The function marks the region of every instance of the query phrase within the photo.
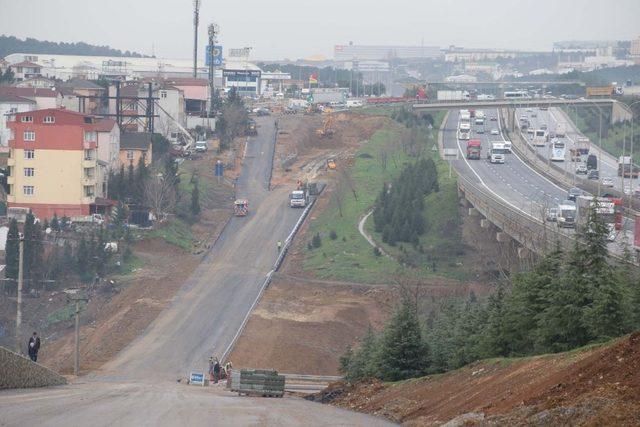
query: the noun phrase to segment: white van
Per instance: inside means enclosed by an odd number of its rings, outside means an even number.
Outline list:
[[[207,141],[196,141],[194,148],[196,152],[206,152],[208,148],[207,143]]]

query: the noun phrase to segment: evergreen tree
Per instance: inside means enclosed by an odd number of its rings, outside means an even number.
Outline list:
[[[196,217],[200,214],[201,210],[199,199],[199,188],[198,181],[199,180],[195,179],[192,190],[191,195],[191,214],[195,217]]]
[[[340,370],[345,376],[347,380],[351,381],[366,378],[376,377],[378,373],[376,362],[378,340],[370,324],[357,350],[349,348],[345,354],[340,358]]]
[[[419,376],[425,373],[428,367],[429,352],[427,344],[423,339],[415,305],[405,299],[385,329],[380,340],[379,353],[377,366],[380,378],[387,381],[395,381]]]
[[[117,192],[117,200],[123,201],[128,195],[126,187],[125,169],[124,164],[122,164],[116,180],[117,186],[116,184]]]
[[[138,195],[137,193],[135,169],[132,160],[128,167],[127,179],[126,190],[126,197],[130,198],[135,202],[133,203],[138,203]]]
[[[19,267],[19,231],[17,219],[13,219],[10,221],[5,249],[5,277],[12,279],[17,280]]]
[[[506,356],[508,352],[508,345],[505,331],[506,327],[505,316],[505,291],[503,285],[499,284],[496,290],[490,295],[487,306],[487,320],[482,335],[480,346],[480,356],[485,357]]]
[[[54,213],[50,225],[51,229],[56,232],[61,232],[60,223],[56,213]]]

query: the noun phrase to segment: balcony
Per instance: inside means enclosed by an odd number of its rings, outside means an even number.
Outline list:
[[[14,184],[15,184],[15,177],[13,176],[8,176],[7,179],[7,184],[11,185]]]
[[[87,186],[91,186],[96,184],[97,182],[97,181],[95,176],[91,177],[84,176],[82,179],[82,185]]]
[[[11,157],[7,158],[7,166],[15,166],[15,158]]]
[[[95,168],[96,166],[96,160],[95,158],[91,159],[83,158],[82,165],[83,168]]]

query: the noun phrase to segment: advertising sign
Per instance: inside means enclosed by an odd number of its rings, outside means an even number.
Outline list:
[[[189,384],[201,385],[204,386],[205,381],[205,377],[204,373],[200,372],[191,372],[189,376]]]
[[[221,66],[222,64],[222,46],[214,46],[213,57],[213,65],[216,66]],[[211,45],[207,45],[206,47],[205,60],[205,65],[208,66],[210,65],[211,51]]]

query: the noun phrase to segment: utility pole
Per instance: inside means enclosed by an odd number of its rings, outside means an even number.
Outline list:
[[[198,41],[198,36],[199,14],[199,9],[201,4],[201,0],[193,0],[194,12],[194,42],[193,65],[193,77],[197,79],[197,63]]]
[[[218,24],[213,23],[208,26],[209,46],[209,83],[210,95],[208,113],[208,118],[214,117],[215,84],[215,66],[214,62],[215,56],[215,46],[217,39],[217,35],[219,31]]]
[[[76,295],[70,297],[70,301],[71,300],[75,302],[75,340],[74,363],[74,375],[77,377],[79,374],[79,369],[80,359],[79,354],[80,332],[79,316],[80,312],[80,302],[83,301],[87,302],[88,298],[81,296],[74,296]]]
[[[17,301],[16,329],[16,335],[17,353],[22,355],[22,347],[21,343],[22,337],[21,333],[22,311],[22,301],[23,279],[24,253],[24,236],[20,233],[19,242],[19,265],[18,278]]]

